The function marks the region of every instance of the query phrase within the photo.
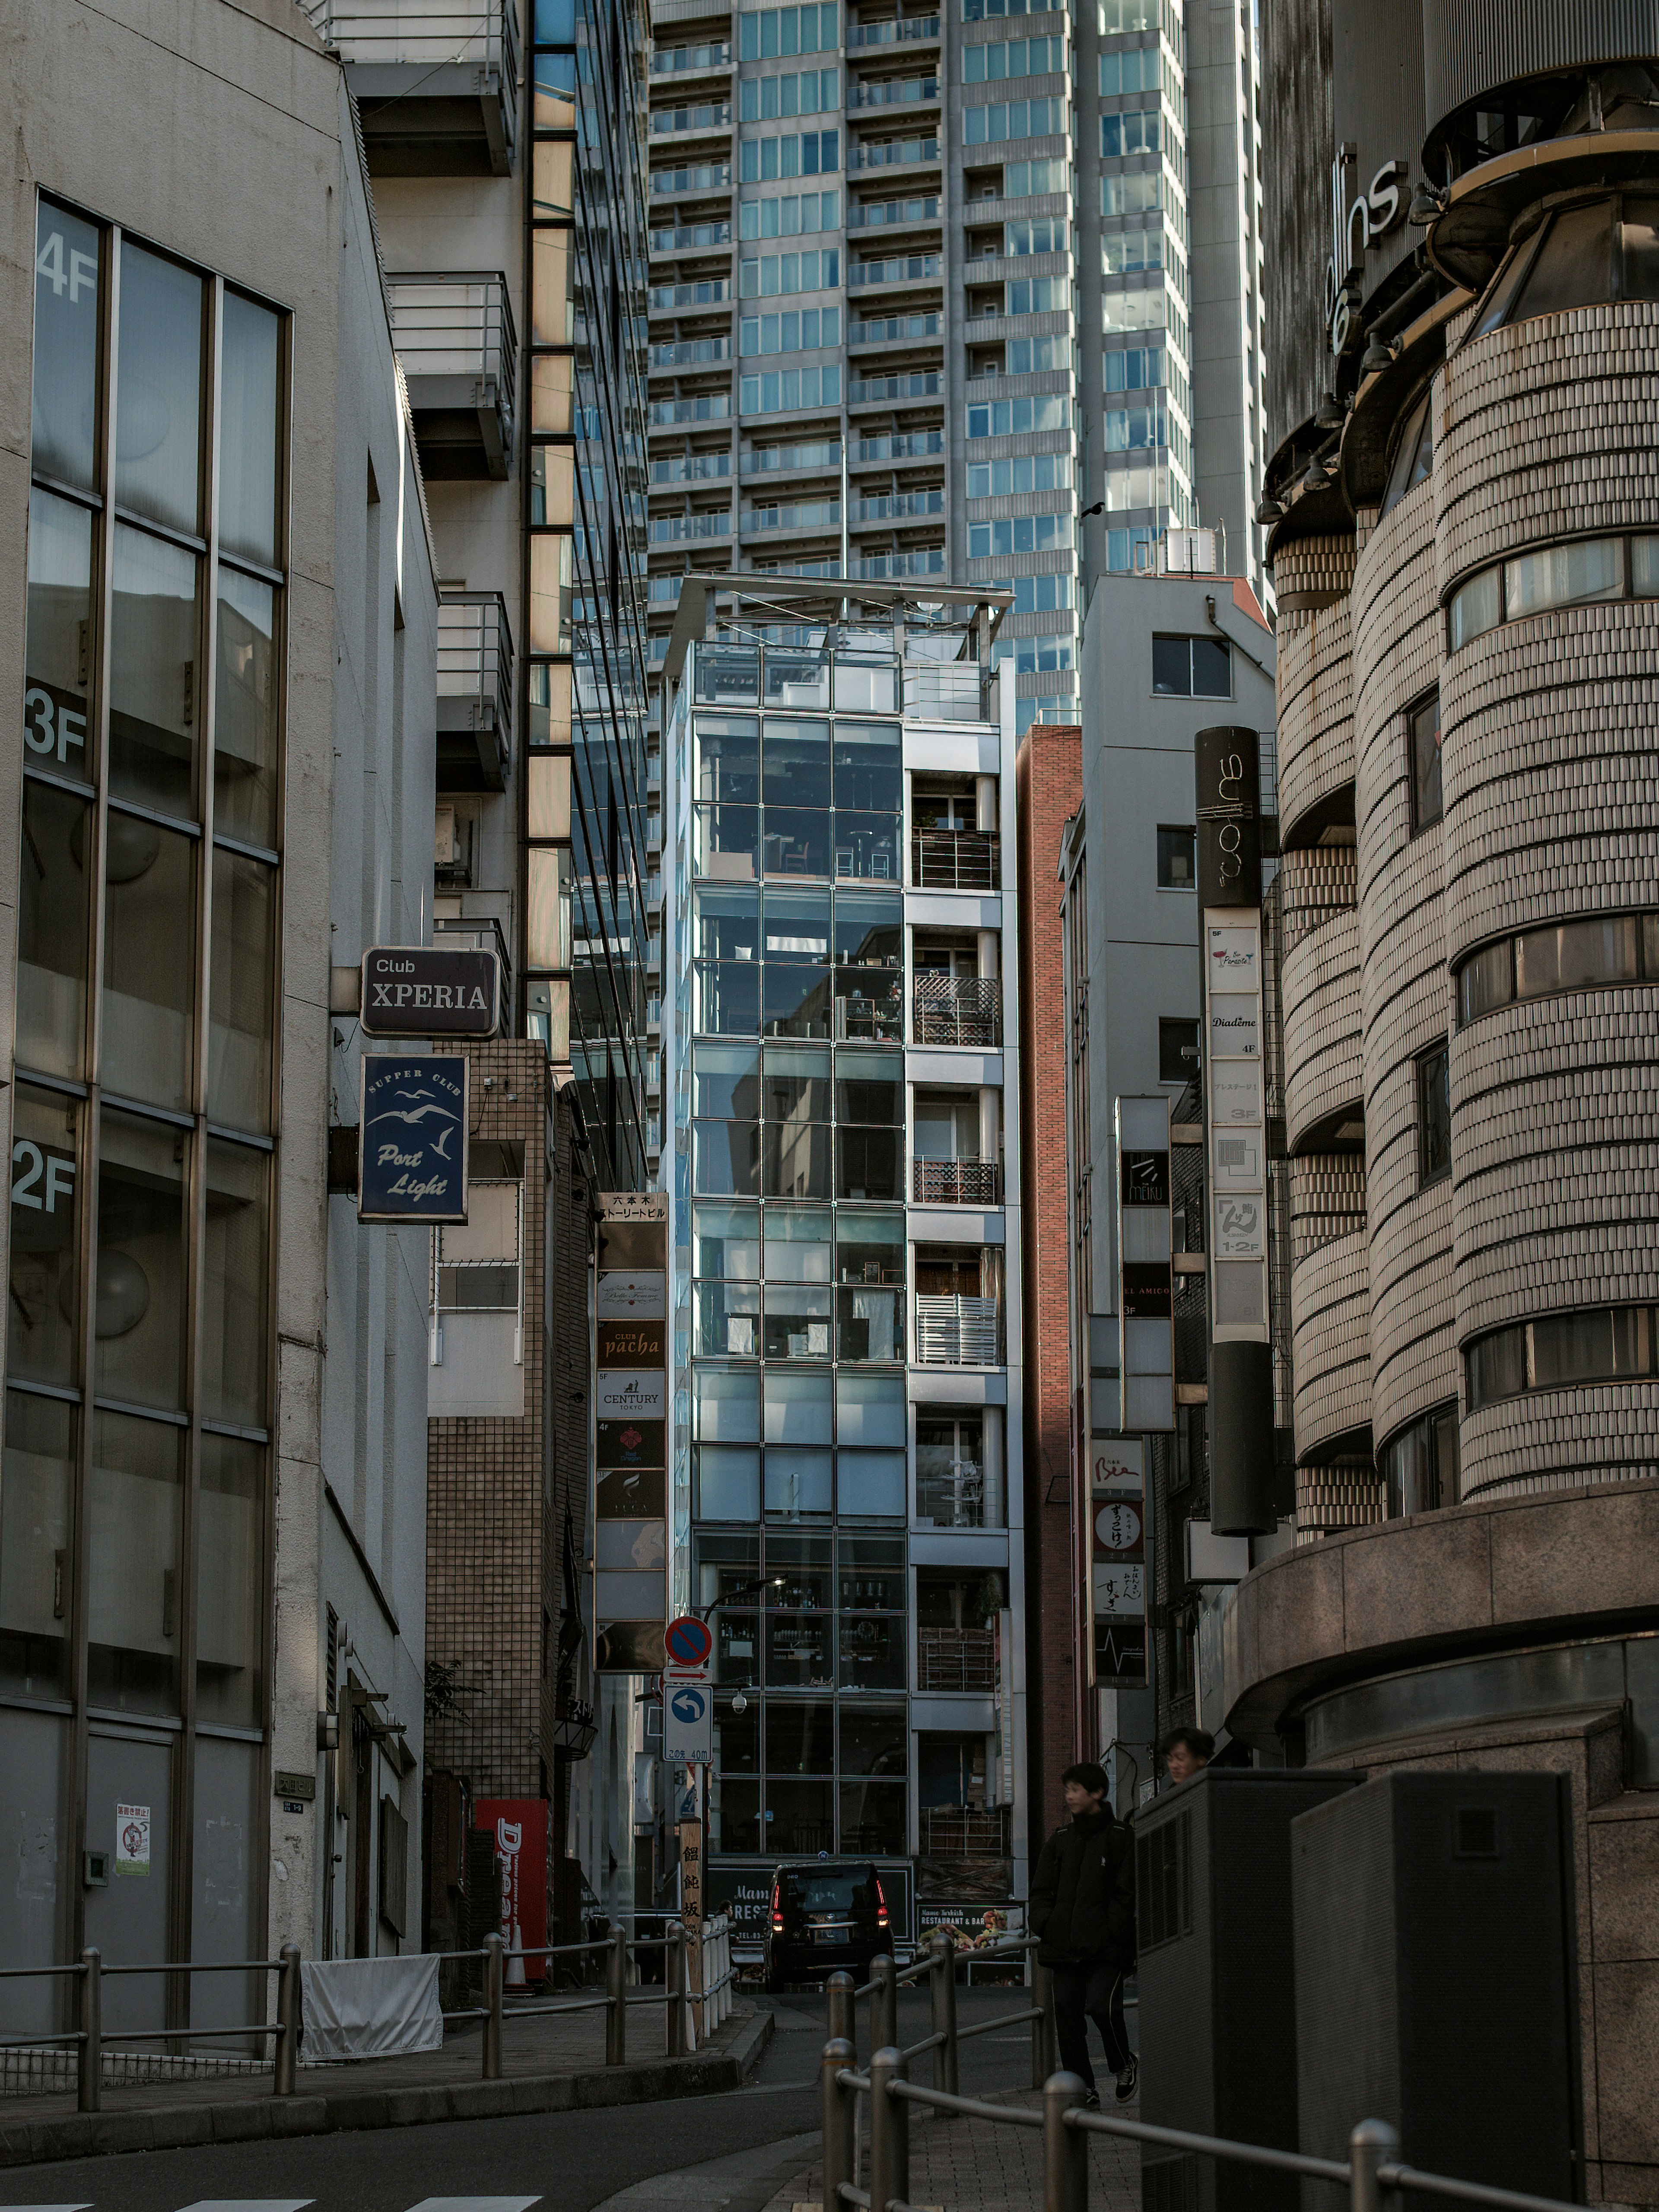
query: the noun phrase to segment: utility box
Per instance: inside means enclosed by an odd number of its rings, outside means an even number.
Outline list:
[[[1386,2120],[1401,2133],[1405,2162],[1449,2176],[1553,2198],[1583,2202],[1584,2188],[1570,1785],[1558,1774],[1426,1770],[1392,1771],[1297,1819],[1292,1842],[1300,2149],[1315,2155],[1345,2158],[1349,2131],[1361,2117]]]
[[[1340,1772],[1212,1767],[1144,1808],[1135,1821],[1141,2119],[1150,2123],[1293,2151],[1298,2147],[1297,2042],[1291,1928],[1291,1821],[1361,1784],[1361,1776]],[[1299,2185],[1295,2176],[1211,2160],[1146,2143],[1142,2149],[1143,2212],[1297,2212]]]

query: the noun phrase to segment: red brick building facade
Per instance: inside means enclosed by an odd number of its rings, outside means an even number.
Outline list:
[[[1024,891],[1019,920],[1023,1265],[1025,1290],[1024,1458],[1028,1728],[1031,1826],[1034,1838],[1065,1818],[1059,1778],[1066,1765],[1085,1755],[1084,1716],[1087,1677],[1076,1561],[1079,1544],[1069,1344],[1071,1257],[1066,1163],[1068,1006],[1064,964],[1058,866],[1064,826],[1081,804],[1081,730],[1079,726],[1033,724],[1021,746],[1016,775],[1020,880]]]

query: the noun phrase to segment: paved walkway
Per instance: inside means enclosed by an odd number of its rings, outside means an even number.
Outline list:
[[[1043,2212],[1042,2135],[1039,2129],[972,2118],[946,2119],[913,2105],[910,2117],[908,2203],[919,2212]],[[1091,2212],[1139,2212],[1141,2199],[1139,2146],[1125,2139],[1090,2133],[1089,2193]],[[815,2160],[775,2193],[764,2212],[823,2212],[822,2160]],[[1040,2094],[1025,2090],[993,2094],[981,2101],[1041,2110]],[[1121,2109],[1127,2118],[1139,2118],[1137,2100]],[[866,2138],[861,2170],[867,2180],[868,2153]]]

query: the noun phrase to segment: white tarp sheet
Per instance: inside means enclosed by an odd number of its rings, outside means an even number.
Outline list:
[[[374,2057],[441,2048],[443,2033],[438,1990],[438,1960],[435,1955],[416,1955],[301,1963],[302,2060],[319,2061]]]

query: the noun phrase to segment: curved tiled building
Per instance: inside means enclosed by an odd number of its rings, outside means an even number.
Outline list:
[[[1659,2108],[1650,2061],[1659,2025],[1659,7],[1627,0],[1569,8],[1484,0],[1288,0],[1267,57],[1270,84],[1303,84],[1288,49],[1310,37],[1335,55],[1326,111],[1285,118],[1330,160],[1326,204],[1280,203],[1286,255],[1269,332],[1279,441],[1263,509],[1278,593],[1282,1057],[1297,1541],[1240,1584],[1228,1635],[1228,1727],[1272,1757],[1317,1765],[1553,1767],[1573,1779],[1588,2196],[1659,2202]]]

